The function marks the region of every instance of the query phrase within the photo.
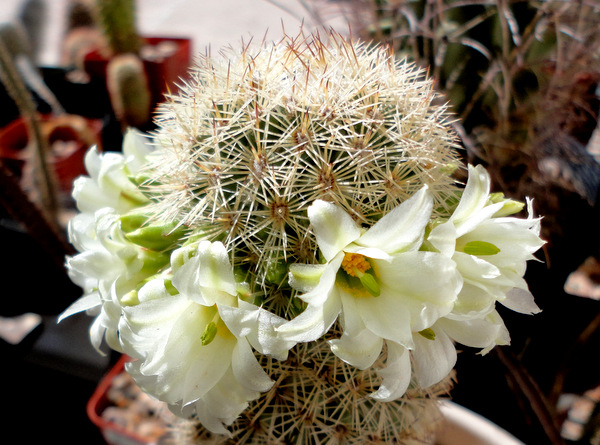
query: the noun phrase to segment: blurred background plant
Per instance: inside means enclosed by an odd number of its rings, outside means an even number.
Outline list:
[[[352,33],[360,38],[388,43],[399,57],[405,57],[428,69],[457,118],[454,124],[462,140],[464,160],[474,164],[484,164],[492,177],[495,190],[520,201],[533,196],[536,213],[543,215],[542,234],[548,243],[540,263],[529,266],[527,276],[533,293],[544,312],[535,321],[526,323],[517,317],[509,329],[513,335],[513,347],[495,351],[487,365],[466,364],[468,357],[461,358],[464,366],[481,366],[476,373],[458,368],[458,384],[454,396],[460,400],[462,391],[469,391],[463,383],[489,377],[480,374],[501,370],[514,394],[514,402],[524,415],[522,437],[530,437],[529,443],[590,442],[598,429],[598,396],[590,396],[600,383],[600,370],[594,359],[600,339],[598,297],[600,283],[598,222],[598,192],[600,184],[600,132],[597,127],[599,109],[598,84],[600,77],[600,3],[595,0],[558,1],[487,0],[347,0],[345,14]],[[316,17],[322,17],[326,0],[301,0],[304,7]],[[493,411],[495,393],[491,392],[476,408],[483,414]],[[589,402],[583,415],[576,413],[582,400]],[[515,430],[514,412],[504,419]]]
[[[65,40],[64,63],[69,66],[78,66],[81,74],[85,69],[85,57],[92,51],[97,51],[99,57],[107,61],[106,69],[106,85],[114,113],[121,125],[123,131],[130,126],[146,130],[150,124],[153,105],[148,76],[140,54],[144,42],[137,29],[136,0],[75,0],[70,3],[68,13],[68,30]]]
[[[71,156],[80,146],[82,150],[97,142],[88,123],[80,116],[67,114],[57,98],[47,85],[34,62],[33,49],[25,29],[19,22],[0,23],[0,82],[18,109],[19,117],[10,125],[0,131],[0,164],[3,195],[1,200],[3,207],[53,258],[56,265],[62,268],[65,255],[73,251],[66,241],[66,235],[63,231],[66,217],[64,213],[70,201],[70,184],[76,175],[83,171],[83,166],[59,182],[59,175],[66,173],[60,163]],[[38,103],[41,99],[49,106],[50,112],[44,115],[38,110]]]

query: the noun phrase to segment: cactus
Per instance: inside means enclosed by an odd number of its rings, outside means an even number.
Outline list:
[[[171,150],[154,168],[155,181],[160,183],[159,201],[154,212],[162,218],[196,228],[214,240],[222,240],[234,253],[238,267],[253,264],[256,276],[248,281],[278,286],[279,282],[266,283],[272,264],[314,261],[315,242],[306,225],[306,207],[317,199],[327,199],[347,210],[360,224],[372,224],[427,183],[433,193],[437,214],[447,212],[447,202],[457,189],[449,173],[458,166],[454,132],[449,131],[444,106],[432,106],[436,96],[424,73],[412,65],[394,61],[391,54],[362,47],[360,55],[354,55],[341,39],[333,39],[338,60],[334,63],[318,41],[307,48],[318,54],[302,54],[296,42],[254,54],[244,52],[229,63],[205,58],[199,68],[192,72],[193,81],[182,88],[183,92],[159,108],[157,120],[160,132],[156,137]],[[361,76],[362,84],[357,86],[353,76]],[[277,68],[270,68],[276,60]]]
[[[142,61],[135,54],[123,54],[113,57],[109,62],[107,68],[107,87],[115,115],[124,128],[131,127],[143,128],[150,121],[151,105],[151,93],[149,89],[146,72]]]
[[[495,306],[496,301],[520,300],[513,307],[526,314],[539,311],[517,273],[540,246],[538,218],[510,218],[523,207],[489,191],[489,177],[483,168],[469,166],[469,179],[464,194],[452,174],[461,169],[452,123],[424,71],[379,46],[352,41],[332,32],[324,42],[318,35],[291,37],[223,54],[223,58],[202,57],[180,92],[159,107],[151,150],[130,132],[124,137],[123,155],[90,153],[86,161],[93,178],[80,178],[74,197],[83,213],[74,217],[70,234],[83,253],[67,260],[73,277],[85,287],[85,295],[60,317],[95,307],[99,314],[90,332],[96,346],[104,336],[110,346],[135,358],[125,366],[140,387],[165,403],[184,420],[175,433],[189,443],[310,444],[429,443],[441,418],[436,400],[451,389],[456,352],[452,339],[485,352],[510,340]]]
[[[141,45],[141,40],[138,34],[136,22],[136,9],[135,0],[98,0],[97,3],[99,18],[99,22],[104,31],[104,34],[107,38],[109,46],[114,54],[138,53]]]

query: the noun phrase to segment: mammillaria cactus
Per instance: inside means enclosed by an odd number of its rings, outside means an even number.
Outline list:
[[[353,42],[333,33],[326,42],[315,36],[286,37],[275,44],[248,45],[221,58],[203,57],[180,93],[161,107],[151,140],[129,131],[121,154],[89,152],[87,163],[90,177],[79,179],[74,192],[80,211],[70,224],[71,239],[81,253],[67,260],[72,277],[85,293],[63,316],[87,309],[97,315],[91,334],[95,346],[102,341],[132,357],[126,368],[143,390],[168,404],[171,410],[195,426],[186,439],[200,443],[420,443],[431,438],[438,416],[436,396],[448,390],[456,358],[455,341],[486,352],[497,344],[508,344],[509,336],[495,308],[496,301],[525,314],[538,310],[522,278],[526,262],[543,243],[539,238],[539,219],[513,217],[524,205],[490,193],[490,178],[482,167],[469,166],[469,179],[463,190],[451,175],[460,165],[450,119],[423,71],[393,56],[386,48]]]

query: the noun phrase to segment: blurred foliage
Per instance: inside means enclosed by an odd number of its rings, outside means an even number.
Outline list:
[[[544,186],[557,186],[576,193],[593,205],[596,200],[600,174],[598,162],[585,148],[596,126],[599,105],[596,89],[600,75],[600,3],[595,1],[449,0],[427,1],[415,0],[350,0],[352,14],[348,15],[353,28],[362,38],[384,42],[392,46],[397,54],[428,68],[458,117],[457,128],[467,149],[467,161],[485,163],[499,187],[517,197],[536,194],[531,182]]]

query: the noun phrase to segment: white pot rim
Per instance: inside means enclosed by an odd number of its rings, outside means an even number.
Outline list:
[[[436,445],[525,445],[525,444],[497,425],[480,415],[449,400],[442,400],[439,406],[445,421],[437,440]]]

